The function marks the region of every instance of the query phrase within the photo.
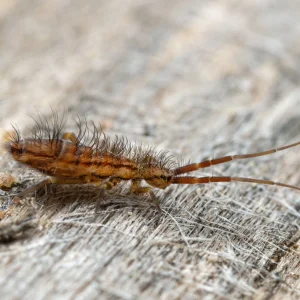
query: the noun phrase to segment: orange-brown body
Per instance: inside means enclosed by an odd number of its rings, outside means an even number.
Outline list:
[[[212,182],[228,182],[232,181],[275,185],[300,191],[300,187],[272,181],[253,178],[226,176],[210,176],[198,177],[181,175],[215,165],[226,163],[233,160],[239,160],[268,155],[280,151],[300,145],[300,141],[289,145],[260,152],[229,156],[178,166],[175,160],[166,152],[157,152],[152,148],[143,148],[139,146],[134,146],[123,137],[116,137],[112,140],[96,128],[95,124],[90,128],[78,118],[78,136],[70,132],[63,133],[65,120],[59,118],[57,114],[53,111],[53,123],[49,123],[46,117],[39,115],[32,133],[33,138],[23,139],[16,127],[12,133],[7,133],[5,147],[15,160],[52,177],[22,192],[17,196],[22,196],[50,183],[67,184],[93,183],[100,186],[100,191],[111,188],[123,180],[132,180],[131,193],[148,193],[159,210],[159,204],[151,188],[141,186],[141,181],[144,180],[153,187],[163,189],[172,184],[204,184]],[[85,137],[89,142],[84,146]],[[90,132],[92,135],[89,141]]]
[[[91,147],[75,143],[62,139],[58,139],[51,142],[48,140],[23,139],[16,143],[8,143],[6,147],[16,161],[26,164],[38,170],[43,173],[53,177],[64,183],[93,183],[100,184],[102,181],[111,177],[122,180],[144,180],[154,187],[163,188],[171,184],[172,175],[171,171],[166,168],[161,168],[155,165],[151,165],[145,166],[125,157],[101,153]]]

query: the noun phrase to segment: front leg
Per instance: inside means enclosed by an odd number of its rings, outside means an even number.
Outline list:
[[[131,193],[138,194],[143,194],[148,193],[150,196],[158,211],[161,215],[161,211],[162,212],[158,201],[151,187],[142,187],[141,184],[141,180],[132,180],[131,188],[130,189]]]

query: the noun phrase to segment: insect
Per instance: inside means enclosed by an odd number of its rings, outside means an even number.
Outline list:
[[[88,126],[86,120],[77,119],[78,132],[77,136],[71,132],[64,132],[66,117],[60,118],[57,113],[53,112],[53,117],[50,123],[46,117],[39,114],[35,120],[35,124],[30,138],[22,138],[19,131],[15,126],[13,131],[7,134],[5,147],[15,160],[31,167],[49,176],[46,180],[21,192],[18,198],[41,187],[52,183],[59,184],[94,184],[98,186],[101,193],[112,188],[122,181],[131,180],[131,193],[143,194],[148,193],[160,212],[159,203],[153,192],[153,188],[164,189],[172,184],[204,184],[214,182],[245,182],[280,186],[300,191],[300,187],[272,181],[253,178],[222,176],[207,176],[203,177],[185,176],[184,174],[215,165],[226,163],[230,161],[252,158],[267,155],[300,145],[300,142],[261,152],[227,156],[179,166],[175,158],[164,151],[158,152],[152,147],[145,148],[135,146],[124,137],[117,137],[110,139],[102,130],[98,130],[95,124]],[[141,186],[142,181],[146,182],[150,186]]]

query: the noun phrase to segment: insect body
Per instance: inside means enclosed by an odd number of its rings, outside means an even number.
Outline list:
[[[300,142],[262,152],[241,155],[227,156],[182,166],[178,166],[176,160],[166,152],[157,153],[152,147],[144,149],[138,146],[134,146],[125,139],[117,137],[111,141],[102,131],[98,131],[94,123],[92,128],[88,127],[86,122],[77,121],[79,132],[77,137],[72,132],[63,134],[64,120],[59,120],[58,116],[54,114],[52,124],[48,124],[47,118],[39,116],[31,138],[22,139],[17,128],[7,136],[6,148],[16,161],[28,165],[49,176],[49,178],[39,184],[24,191],[18,195],[21,196],[36,189],[43,185],[51,183],[62,184],[84,184],[89,183],[98,185],[103,190],[111,188],[123,180],[132,180],[131,193],[149,193],[155,204],[159,208],[158,202],[151,188],[158,188],[163,189],[172,184],[203,184],[213,182],[229,182],[233,181],[248,182],[280,186],[300,190],[298,187],[276,182],[251,178],[223,176],[198,177],[181,175],[214,165],[221,164],[234,160],[244,159],[267,155],[300,145]],[[142,180],[146,181],[151,187],[141,187]],[[90,135],[89,142],[83,142]]]
[[[172,179],[173,171],[158,165],[151,157],[149,153],[145,154],[145,158],[149,158],[153,162],[138,162],[120,155],[118,157],[113,153],[104,153],[91,147],[64,139],[58,139],[51,143],[47,140],[43,139],[37,142],[35,139],[24,139],[16,143],[12,143],[7,146],[8,151],[12,154],[13,158],[19,162],[26,164],[42,172],[55,178],[55,182],[70,183],[100,183],[104,180],[111,177],[122,180],[144,180],[155,187],[163,188],[168,185],[165,179]]]

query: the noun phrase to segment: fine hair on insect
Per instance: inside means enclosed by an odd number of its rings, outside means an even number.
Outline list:
[[[283,183],[260,179],[230,176],[206,176],[202,177],[186,176],[184,174],[215,165],[222,164],[235,160],[247,159],[267,155],[300,145],[300,141],[289,145],[260,152],[237,155],[231,155],[180,166],[175,158],[166,151],[157,151],[152,147],[144,147],[134,145],[122,136],[109,137],[93,123],[89,127],[86,119],[76,118],[78,132],[76,136],[73,132],[64,132],[66,121],[66,113],[62,116],[52,110],[52,120],[48,121],[44,115],[38,114],[37,118],[33,118],[35,124],[31,132],[31,137],[23,139],[17,127],[13,127],[12,131],[6,134],[5,148],[16,161],[27,165],[50,177],[38,184],[22,191],[17,197],[21,197],[42,187],[49,184],[93,184],[99,187],[100,197],[104,196],[105,190],[111,189],[122,181],[131,181],[130,192],[137,194],[148,194],[160,212],[159,203],[153,191],[154,188],[164,189],[172,184],[204,184],[214,182],[242,182],[281,186],[300,191],[300,187],[290,185]],[[142,181],[146,182],[149,186],[142,186]]]

